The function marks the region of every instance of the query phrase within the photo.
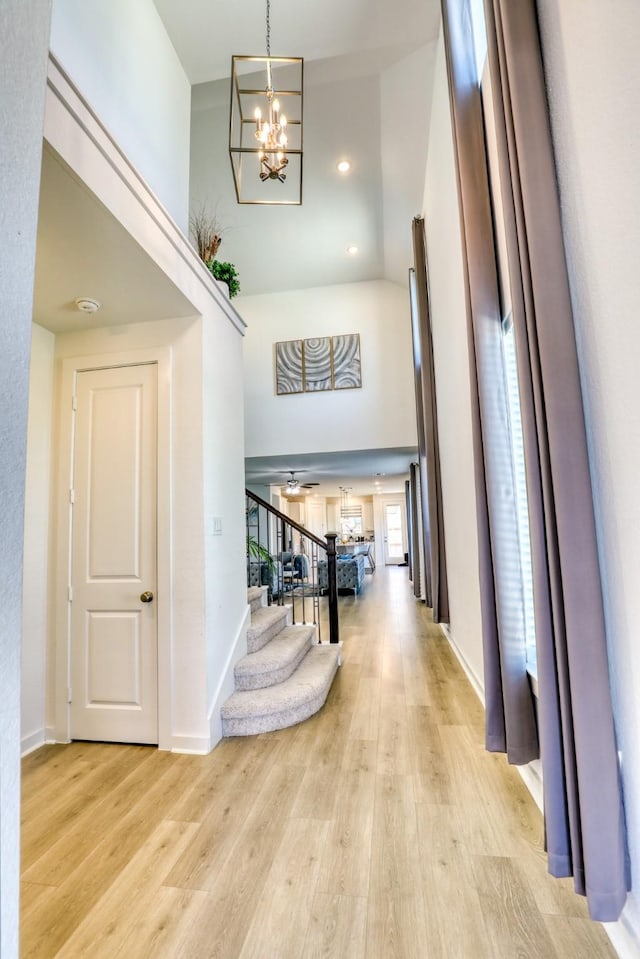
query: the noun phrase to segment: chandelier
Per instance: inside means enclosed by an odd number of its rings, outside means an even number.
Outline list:
[[[272,57],[270,41],[270,0],[266,0],[266,56],[232,56],[231,101],[229,136],[229,149],[237,200],[240,204],[267,204],[300,205],[302,201],[302,154],[303,58]]]

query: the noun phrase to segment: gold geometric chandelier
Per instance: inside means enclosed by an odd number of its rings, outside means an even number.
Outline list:
[[[267,204],[300,205],[302,201],[302,160],[303,58],[272,57],[270,45],[270,0],[266,0],[266,56],[233,56],[231,72],[231,100],[229,134],[229,149],[237,200],[241,204]]]

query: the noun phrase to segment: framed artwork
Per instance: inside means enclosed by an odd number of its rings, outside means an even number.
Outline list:
[[[320,337],[277,342],[275,346],[275,368],[276,394],[281,395],[358,388],[362,386],[361,374],[360,341],[359,334],[344,334],[331,337]]]
[[[276,391],[278,395],[300,393],[304,390],[304,363],[303,340],[296,340],[279,342],[275,344],[276,382]]]
[[[332,337],[333,368],[333,389],[361,388],[362,384],[361,375],[360,342],[359,334],[347,334]]]
[[[304,388],[305,392],[332,390],[331,338],[327,337],[304,339]]]

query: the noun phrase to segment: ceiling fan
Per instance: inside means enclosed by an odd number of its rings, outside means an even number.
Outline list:
[[[308,472],[305,470],[289,470],[280,472],[289,474],[289,478],[286,482],[287,488],[286,493],[290,495],[294,495],[302,489],[310,489],[321,484],[317,482],[302,483],[295,478],[296,473]]]

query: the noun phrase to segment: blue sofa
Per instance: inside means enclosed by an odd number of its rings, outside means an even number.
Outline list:
[[[347,555],[337,556],[336,567],[337,590],[346,589],[353,590],[356,595],[360,590],[365,578],[365,559],[363,555]],[[321,590],[328,590],[327,560],[320,560],[318,564],[318,582]]]
[[[293,554],[289,552],[283,552],[280,559],[273,558],[271,564],[251,557],[248,566],[248,586],[255,586],[268,585],[270,598],[278,595],[280,588],[286,588],[306,582],[310,574],[310,566],[308,557],[301,554]]]

